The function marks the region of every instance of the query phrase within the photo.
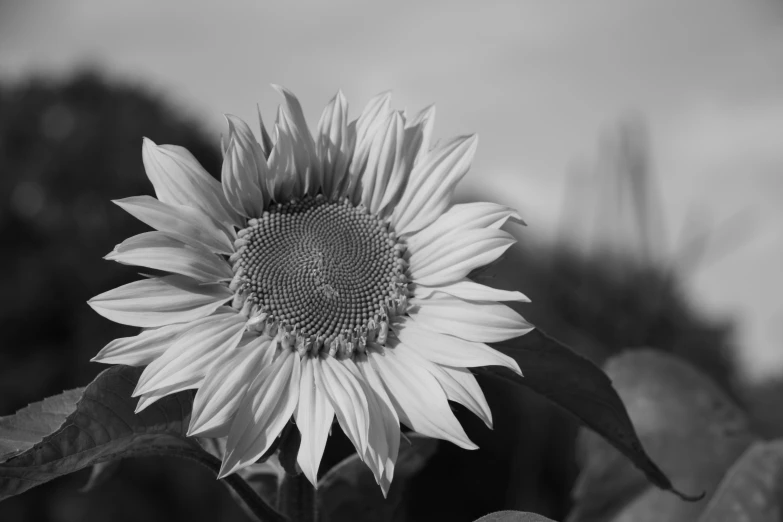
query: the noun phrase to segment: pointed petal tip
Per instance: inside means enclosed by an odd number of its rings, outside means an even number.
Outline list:
[[[317,473],[316,469],[314,475],[312,470],[309,470],[302,466],[302,473],[307,479],[311,484],[316,491],[318,488]]]
[[[468,439],[467,442],[462,442],[464,443],[458,445],[461,447],[467,450],[476,450],[480,447]]]
[[[155,389],[154,387],[150,386],[150,382],[155,382],[148,378],[146,380],[144,375],[142,375],[133,392],[130,397],[137,397],[146,393],[154,391]]]
[[[234,129],[238,121],[239,122],[244,123],[244,120],[237,116],[233,114],[229,113],[224,113],[223,116],[226,120],[229,126],[229,136],[234,132]]]
[[[196,436],[201,437],[213,437],[216,429],[219,428],[219,424],[208,422],[212,419],[204,419],[200,416],[194,415],[192,413],[191,422],[186,433],[188,437]]]
[[[145,404],[142,399],[139,399],[136,406],[134,410],[134,414],[137,414],[144,410],[152,403],[148,402]]]
[[[239,459],[237,459],[235,463],[232,453],[229,452],[224,458],[217,476],[218,479],[222,479],[237,472],[237,471],[243,467]]]

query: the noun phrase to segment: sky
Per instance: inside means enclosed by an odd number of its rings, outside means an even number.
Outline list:
[[[270,121],[280,100],[269,85],[282,84],[296,92],[312,125],[337,89],[343,89],[355,115],[373,94],[392,89],[394,106],[413,112],[433,102],[437,105],[436,136],[445,137],[476,132],[481,137],[478,154],[462,188],[463,195],[475,192],[518,208],[529,225],[519,239],[549,238],[559,233],[566,185],[577,201],[593,201],[597,176],[592,165],[603,136],[629,113],[646,121],[661,207],[661,227],[665,232],[661,257],[675,264],[693,233],[710,229],[713,242],[701,261],[682,273],[691,299],[711,316],[736,318],[738,354],[748,378],[760,379],[783,371],[783,136],[783,4],[775,0],[700,0],[484,1],[376,2],[343,0],[298,2],[171,0],[102,1],[98,0],[0,0],[0,78],[15,79],[31,72],[61,74],[83,65],[98,65],[118,77],[151,87],[205,122],[216,135],[225,130],[222,114],[230,112],[253,122],[257,103]]]

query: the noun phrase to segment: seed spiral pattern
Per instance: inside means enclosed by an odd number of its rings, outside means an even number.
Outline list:
[[[279,328],[291,329],[298,338],[331,345],[338,337],[343,341],[365,336],[398,308],[400,297],[405,295],[406,282],[402,254],[404,250],[386,224],[368,212],[362,206],[356,207],[347,202],[331,202],[320,195],[273,206],[257,219],[250,220],[247,227],[239,232],[237,258],[234,265],[235,275],[233,285],[244,302],[251,303],[262,313],[265,323],[273,323]]]

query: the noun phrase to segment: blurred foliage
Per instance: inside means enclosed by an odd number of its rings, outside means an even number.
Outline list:
[[[751,430],[747,415],[703,372],[678,357],[656,350],[629,350],[610,358],[604,368],[623,400],[645,448],[678,488],[692,495],[704,494],[704,498],[695,502],[685,502],[652,486],[621,454],[594,433],[582,429],[577,446],[578,454],[582,469],[574,490],[576,505],[566,522],[644,521],[689,522],[697,519],[711,499],[727,470],[757,438]]]
[[[620,351],[642,347],[651,347],[679,355],[702,369],[728,389],[732,388],[735,375],[729,339],[730,325],[707,320],[688,302],[677,276],[658,267],[601,252],[590,254],[580,253],[566,245],[554,247],[527,242],[511,253],[507,261],[497,266],[490,277],[484,279],[485,283],[507,288],[523,289],[534,305],[523,306],[522,310],[531,322],[599,364]]]
[[[147,229],[109,201],[138,194],[153,194],[141,161],[142,137],[188,147],[210,172],[219,172],[220,157],[215,138],[210,137],[195,123],[143,89],[110,83],[94,72],[82,72],[62,81],[39,78],[0,87],[0,237],[5,255],[0,258],[0,293],[9,298],[0,307],[0,415],[7,414],[27,404],[90,382],[103,367],[88,360],[112,338],[134,334],[136,330],[109,322],[93,312],[85,303],[92,296],[137,278],[136,270],[101,259],[122,239]],[[208,520],[247,520],[223,487],[217,487],[210,473],[192,462],[146,458],[123,462],[118,474],[90,494],[77,493],[89,478],[89,469],[50,483],[0,503],[0,520],[12,522],[34,520],[63,522],[93,520],[135,521]]]
[[[744,453],[725,474],[724,479],[715,493],[712,500],[700,516],[699,522],[732,522],[738,520],[753,522],[779,522],[783,513],[783,438],[771,442],[761,441],[757,442]]]
[[[631,348],[650,347],[677,354],[704,370],[726,388],[731,389],[734,376],[733,347],[729,344],[731,325],[706,319],[686,298],[679,271],[700,259],[704,243],[673,250],[663,226],[663,204],[658,193],[648,131],[643,118],[630,114],[601,135],[596,159],[580,166],[581,176],[572,175],[566,191],[558,236],[551,243],[539,244],[526,238],[525,230],[517,231],[522,240],[508,262],[491,271],[500,285],[523,290],[536,306],[525,307],[526,316],[536,325],[578,350],[598,364],[619,351]]]
[[[604,368],[627,407],[645,447],[678,487],[703,494],[703,498],[693,502],[685,503],[651,486],[635,468],[601,438],[586,430],[582,430],[577,445],[582,468],[574,490],[576,504],[565,522],[722,522],[726,521],[775,522],[780,520],[783,508],[783,439],[763,441],[753,432],[747,415],[703,372],[678,357],[655,349],[628,351],[610,358]]]
[[[187,147],[213,175],[219,172],[218,140],[145,89],[113,83],[90,71],[57,81],[39,78],[0,87],[0,238],[8,254],[1,258],[0,290],[10,298],[0,311],[0,415],[90,381],[102,368],[87,361],[112,338],[134,334],[134,330],[106,321],[84,304],[92,296],[135,279],[137,270],[102,260],[117,242],[147,229],[109,202],[113,199],[153,193],[144,173],[140,153],[142,137]],[[657,264],[613,252],[578,253],[570,247],[533,244],[525,240],[502,263],[484,272],[484,284],[523,290],[535,304],[520,307],[526,318],[598,363],[628,347],[652,347],[674,353],[702,368],[732,395],[736,395],[728,341],[729,325],[706,322],[686,299],[676,275]],[[470,452],[442,443],[421,472],[410,480],[407,520],[471,520],[500,509],[528,510],[562,521],[570,507],[570,493],[578,470],[573,453],[578,424],[561,410],[531,392],[521,404],[509,404],[501,389],[484,389],[495,416],[494,432],[457,405],[457,415],[480,450]],[[52,482],[0,503],[0,520],[83,521],[246,520],[244,513],[206,471],[194,464],[170,459],[143,458],[123,462],[116,474],[89,493],[76,492],[90,477],[87,471]],[[335,429],[322,464],[322,473],[353,450],[345,437]],[[760,391],[759,402],[776,403]],[[645,166],[634,156],[635,170]]]

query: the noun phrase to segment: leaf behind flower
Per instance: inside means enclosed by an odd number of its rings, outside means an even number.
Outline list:
[[[29,405],[12,415],[0,417],[0,463],[30,448],[61,426],[69,415],[76,409],[76,404],[84,392],[84,388],[77,388]]]
[[[534,513],[515,511],[501,511],[499,512],[491,513],[476,520],[475,522],[555,522],[550,519]]]
[[[584,425],[593,430],[631,461],[656,486],[690,500],[697,498],[677,490],[667,476],[650,457],[643,447],[623,402],[607,376],[598,366],[537,329],[525,335],[492,346],[498,350],[515,359],[524,373],[524,378],[503,367],[490,367],[477,369],[476,374],[484,378],[499,379],[509,385],[509,395],[513,396],[514,386],[523,386],[548,399],[573,415]],[[690,492],[698,495],[701,491]]]
[[[86,388],[66,419],[49,434],[23,452],[0,464],[0,499],[15,495],[42,483],[100,462],[131,456],[158,453],[165,448],[168,452],[187,453],[199,448],[185,437],[193,393],[185,392],[163,398],[138,414],[134,413],[135,401],[130,397],[142,369],[123,366],[115,366],[103,372]]]
[[[186,391],[164,397],[140,412],[135,414],[136,401],[131,396],[143,368],[118,365],[105,370],[86,388],[70,414],[50,433],[21,453],[0,464],[0,500],[19,494],[37,485],[93,465],[129,457],[152,455],[177,456],[194,460],[217,473],[221,460],[203,450],[197,440],[186,436],[192,407],[193,391]],[[239,475],[231,475],[225,479],[260,520],[281,521],[285,519],[260,499]],[[56,411],[65,411],[64,406]]]
[[[685,503],[645,483],[642,474],[599,436],[586,430],[581,433],[577,450],[582,458],[582,471],[574,489],[575,508],[568,520],[575,522],[618,520],[690,522],[698,517],[729,467],[755,439],[745,415],[714,382],[690,364],[674,356],[657,350],[637,349],[613,357],[606,363],[606,370],[623,400],[644,446],[656,462],[680,487],[692,491],[705,491],[706,499],[696,503]]]

